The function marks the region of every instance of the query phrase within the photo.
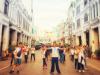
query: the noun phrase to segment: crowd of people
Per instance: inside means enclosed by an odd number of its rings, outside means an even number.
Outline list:
[[[85,69],[87,69],[87,61],[86,61],[89,56],[89,51],[87,47],[88,46],[78,46],[74,47],[71,47],[70,49],[70,53],[71,61],[74,62],[75,66],[75,70],[81,72],[85,72]]]
[[[30,49],[26,43],[26,45],[20,42],[20,43],[13,48],[11,49],[10,47],[11,52],[10,50],[11,60],[11,64],[10,62],[11,68],[10,73],[13,73],[15,70],[16,68],[18,74],[20,70],[20,65],[22,64],[23,56],[24,58],[24,62],[27,63],[28,63],[29,55],[30,52],[31,56],[30,61],[32,61],[34,59],[35,62],[35,46],[32,46]]]
[[[47,63],[48,65],[47,60],[48,62],[48,57],[52,58],[51,59],[51,69],[50,73],[53,73],[56,67],[57,72],[60,73],[61,73],[60,70],[59,65],[59,61],[62,63],[66,62],[65,61],[65,50],[64,46],[61,46],[60,44],[60,46],[55,43],[52,44],[52,45],[48,47],[48,46],[44,44],[42,45],[40,50],[41,50],[42,59],[43,63],[43,69],[46,69],[47,67]],[[24,60],[25,61],[23,62],[28,63],[29,59],[29,57],[31,62],[32,61],[34,60],[35,62],[35,47],[33,44],[31,48],[28,47],[28,45],[25,45],[20,42],[17,46],[14,46],[16,47],[12,49],[14,50],[10,51],[11,57],[11,61],[10,65],[11,63],[11,68],[10,73],[13,73],[15,70],[16,68],[18,74],[20,70],[20,66],[22,63],[23,58]],[[9,49],[11,50],[11,48]],[[29,56],[30,54],[30,57]]]
[[[53,44],[49,46],[45,44],[43,44],[41,45],[41,49],[40,49],[42,57],[41,61],[43,61],[43,69],[47,69],[48,65],[48,58],[52,59],[51,60],[51,68],[50,73],[53,73],[55,69],[56,67],[56,69],[59,74],[61,73],[59,65],[59,61],[62,65],[65,61],[66,60],[65,56],[66,58],[66,50],[67,50],[65,46],[60,44],[61,45],[59,45],[54,42]],[[11,68],[10,73],[13,73],[15,70],[16,68],[18,74],[20,70],[20,65],[22,64],[22,60],[24,59],[24,63],[28,63],[29,60],[29,58],[32,63],[34,59],[35,62],[36,58],[35,60],[36,53],[35,52],[36,50],[34,45],[32,45],[30,49],[28,46],[29,45],[24,45],[20,42],[17,46],[15,46],[11,52],[11,61],[10,65],[11,63]],[[79,71],[80,72],[85,72],[85,68],[87,67],[86,60],[88,56],[88,48],[85,46],[77,46],[75,47],[70,47],[68,52],[70,52],[70,56],[71,60],[75,65],[75,70]],[[30,58],[29,56],[30,54]]]

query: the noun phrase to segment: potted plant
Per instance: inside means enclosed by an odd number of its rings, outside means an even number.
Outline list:
[[[100,60],[100,48],[95,51],[96,58]]]

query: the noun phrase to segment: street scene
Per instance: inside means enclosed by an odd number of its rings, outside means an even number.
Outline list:
[[[0,75],[100,75],[100,0],[0,0]]]

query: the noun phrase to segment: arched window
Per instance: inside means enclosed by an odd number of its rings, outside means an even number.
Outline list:
[[[84,16],[84,22],[87,22],[88,20],[88,16],[87,12]]]

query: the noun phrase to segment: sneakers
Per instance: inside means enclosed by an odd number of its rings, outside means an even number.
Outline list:
[[[81,70],[78,71],[81,72]]]
[[[13,71],[12,69],[9,73],[11,74],[15,72]],[[16,72],[19,73],[19,70]]]
[[[61,72],[58,72],[58,74],[61,74]]]
[[[79,70],[79,74],[81,72],[85,72],[85,70]]]
[[[85,72],[83,69],[82,72]]]
[[[16,72],[19,73],[19,70]]]
[[[11,74],[15,71],[12,70],[11,69],[9,73]]]
[[[55,72],[50,72],[50,75],[53,75],[54,73]]]

